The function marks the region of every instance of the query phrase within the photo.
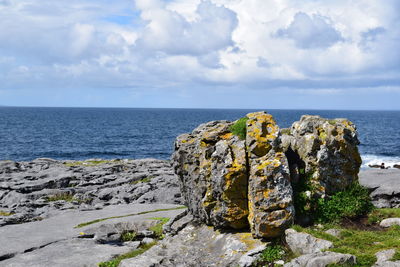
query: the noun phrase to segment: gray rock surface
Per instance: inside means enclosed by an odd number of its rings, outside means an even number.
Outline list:
[[[377,259],[376,264],[379,264],[388,261],[393,258],[394,254],[395,256],[396,250],[394,249],[388,249],[390,250],[385,250],[377,252],[375,255]]]
[[[259,246],[254,249],[251,250],[242,256],[240,258],[238,263],[240,267],[251,267],[259,258],[261,253],[266,249],[267,245],[266,244],[262,244],[264,245]]]
[[[400,218],[388,218],[386,219],[385,219],[380,222],[380,226],[383,227],[387,228],[395,225],[400,225]]]
[[[12,259],[1,262],[2,266],[17,267],[30,266],[28,267],[61,266],[69,267],[72,266],[90,266],[95,267],[100,262],[107,261],[114,255],[126,253],[132,250],[132,248],[128,246],[122,246],[107,244],[97,244],[91,240],[71,239],[53,243],[39,249],[19,255]]]
[[[298,232],[293,229],[287,229],[285,232],[285,238],[286,242],[292,251],[301,255],[314,253],[319,252],[323,250],[328,249],[333,247],[333,243],[329,241],[317,238],[309,234],[305,233]]]
[[[49,159],[38,159],[30,162],[0,161],[0,211],[12,213],[12,216],[0,216],[0,225],[19,223],[39,220],[51,216],[54,212],[62,210],[88,210],[101,209],[109,205],[136,203],[166,203],[181,204],[180,193],[177,178],[174,174],[169,161],[151,159],[133,160],[114,160],[60,161]],[[56,195],[60,200],[50,202],[52,196],[54,201]]]
[[[324,232],[328,234],[329,234],[335,237],[340,237],[342,231],[338,229],[329,229]]]
[[[119,267],[134,267],[167,266],[171,267],[180,266],[184,267],[189,266],[203,267],[214,266],[222,267],[227,266],[236,266],[243,255],[254,249],[258,248],[263,245],[260,240],[253,239],[250,233],[221,233],[212,229],[204,225],[200,226],[189,225],[175,236],[170,236],[166,238],[141,255],[134,258],[123,260]],[[253,251],[251,255],[259,252]]]
[[[400,208],[400,169],[369,169],[367,170],[361,170],[359,174],[359,180],[362,185],[368,188],[371,192],[371,196],[373,204],[378,208]]]
[[[330,264],[356,264],[356,257],[352,255],[348,254],[344,254],[332,252],[318,252],[311,254],[307,254],[294,259],[290,262],[285,264],[284,267],[322,267],[326,266]]]
[[[108,206],[101,210],[81,211],[73,210],[61,211],[56,215],[44,220],[0,227],[0,243],[8,246],[0,246],[0,266],[95,266],[99,262],[111,259],[114,255],[123,253],[132,250],[131,244],[126,244],[121,239],[121,234],[125,231],[143,232],[156,223],[154,217],[166,217],[171,218],[182,212],[181,209],[158,211],[160,209],[173,209],[181,206],[169,204],[122,204],[124,205]],[[125,216],[120,218],[112,218],[79,228],[75,228],[78,224],[104,218],[116,216]]]

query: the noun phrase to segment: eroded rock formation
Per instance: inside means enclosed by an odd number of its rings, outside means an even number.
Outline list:
[[[264,112],[247,113],[246,139],[242,140],[231,132],[231,127],[234,123],[227,121],[215,121],[200,125],[192,133],[179,136],[175,143],[175,151],[172,157],[174,169],[180,181],[181,191],[190,212],[197,220],[216,227],[240,229],[249,227],[255,237],[274,237],[279,235],[293,222],[295,215],[294,196],[298,193],[292,190],[307,190],[306,195],[312,197],[321,197],[342,190],[356,180],[361,162],[357,147],[358,143],[356,128],[350,121],[343,119],[329,120],[314,116],[304,116],[289,129],[280,130],[272,116]]]

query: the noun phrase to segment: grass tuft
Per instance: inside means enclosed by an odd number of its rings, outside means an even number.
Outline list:
[[[163,229],[163,225],[169,221],[170,219],[171,218],[163,217],[156,217],[154,218],[150,218],[153,220],[157,220],[160,222],[156,224],[156,225],[149,228],[150,231],[153,231],[157,239],[162,239],[164,238]]]
[[[344,218],[354,218],[363,215],[367,214],[373,210],[373,206],[370,198],[368,189],[358,184],[354,184],[345,190],[346,191],[339,192],[328,198],[318,200],[317,217],[317,222],[337,222]]]
[[[239,137],[239,139],[244,140],[246,139],[246,134],[247,122],[248,118],[246,117],[244,117],[238,120],[230,127],[230,131],[235,135]]]
[[[126,231],[121,234],[120,238],[122,242],[134,241],[136,239],[137,233],[134,231]]]
[[[118,267],[118,266],[122,260],[135,257],[142,254],[148,250],[152,247],[158,243],[156,241],[151,243],[141,245],[139,248],[130,252],[120,255],[115,258],[111,260],[106,262],[102,262],[97,265],[100,267]]]

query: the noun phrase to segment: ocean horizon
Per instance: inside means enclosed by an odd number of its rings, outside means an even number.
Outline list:
[[[62,160],[80,160],[94,158],[110,159],[114,158],[129,159],[147,158],[168,159],[173,151],[173,144],[176,137],[181,134],[190,132],[200,124],[214,120],[228,120],[232,121],[244,116],[249,112],[258,111],[263,109],[238,109],[138,108],[70,107],[20,107],[0,106],[0,160],[27,161],[44,157]],[[400,145],[397,141],[400,137],[400,111],[394,110],[329,110],[307,109],[264,109],[264,110],[272,114],[281,128],[287,128],[295,121],[299,120],[302,115],[319,115],[326,118],[346,118],[352,121],[357,127],[361,144],[359,148],[363,161],[362,167],[383,162],[388,166],[400,163]]]

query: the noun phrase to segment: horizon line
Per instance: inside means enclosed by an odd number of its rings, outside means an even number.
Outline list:
[[[171,109],[171,110],[175,109],[198,110],[265,110],[263,111],[270,110],[313,110],[334,111],[400,111],[400,109],[333,109],[327,108],[329,109],[309,108],[226,108],[210,107],[206,108],[198,107],[118,107],[84,106],[24,106],[4,105],[0,105],[0,107],[13,108],[70,108],[83,109],[87,108],[100,109]]]

